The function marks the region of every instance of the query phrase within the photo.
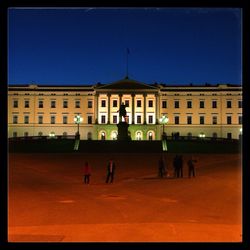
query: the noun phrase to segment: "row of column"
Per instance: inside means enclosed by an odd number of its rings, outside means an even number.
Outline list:
[[[134,118],[135,120],[135,94],[131,94],[132,98],[132,124],[134,124],[135,123]],[[155,94],[155,101],[156,99],[155,105],[156,123],[158,123],[158,122],[157,118],[159,117],[158,111],[159,113],[159,105],[158,94]],[[98,120],[99,106],[99,94],[96,94],[95,97],[95,113]],[[147,94],[143,94],[144,102],[143,110],[144,116],[144,124],[146,124],[146,115],[147,111],[146,109],[147,105],[146,100]],[[111,105],[110,102],[111,98],[111,94],[107,94],[108,98],[108,124],[110,124],[110,109]],[[119,107],[121,106],[123,94],[119,94]]]

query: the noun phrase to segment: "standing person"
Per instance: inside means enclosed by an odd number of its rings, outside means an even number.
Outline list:
[[[162,155],[160,159],[159,158],[158,167],[159,177],[162,178],[163,178],[166,173],[166,168],[164,156]]]
[[[195,177],[195,168],[194,163],[198,161],[194,160],[192,156],[191,156],[187,163],[188,167],[188,171],[189,177],[190,179],[191,175],[194,177]]]
[[[89,184],[90,180],[91,170],[90,166],[86,160],[84,167],[84,182],[85,184]]]
[[[175,155],[174,159],[173,160],[174,173],[174,177],[177,178],[179,178],[179,168],[178,155]]]
[[[183,156],[181,155],[179,155],[179,160],[178,158],[179,164],[180,177],[183,178]]]
[[[106,183],[108,183],[110,179],[110,183],[113,183],[114,176],[115,172],[115,166],[116,168],[115,163],[113,160],[114,159],[110,159],[107,166],[107,172]]]

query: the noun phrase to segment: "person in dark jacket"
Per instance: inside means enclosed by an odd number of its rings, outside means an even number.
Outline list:
[[[159,160],[158,165],[158,174],[160,178],[163,178],[166,174],[166,162],[164,157],[163,154]]]
[[[179,178],[179,172],[180,174],[179,167],[179,160],[178,162],[179,156],[177,155],[176,154],[173,160],[174,175],[175,178]]]
[[[115,162],[111,159],[110,159],[107,166],[107,173],[106,182],[107,184],[110,180],[110,183],[113,183],[115,171],[115,166],[116,168]]]
[[[190,179],[192,175],[194,178],[195,176],[195,167],[194,163],[198,162],[191,156],[187,163],[188,167],[188,174]]]
[[[89,184],[90,180],[91,172],[90,164],[89,166],[88,162],[85,162],[84,169],[84,182],[85,184]]]

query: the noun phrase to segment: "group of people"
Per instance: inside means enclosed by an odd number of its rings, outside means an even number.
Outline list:
[[[106,183],[113,183],[115,171],[115,166],[116,168],[115,162],[111,159],[108,161],[107,168]],[[89,184],[90,183],[91,169],[91,168],[88,162],[86,161],[85,163],[83,173],[84,171],[84,182],[85,184]]]
[[[183,156],[181,155],[175,155],[174,159],[173,159],[174,177],[177,178],[183,178],[183,164],[184,166]],[[164,156],[163,154],[159,160],[158,167],[158,175],[161,179],[162,178],[165,176],[169,176],[169,174],[167,170],[166,161]],[[188,160],[187,162],[188,170],[188,174],[189,178],[191,177],[195,177],[195,164],[193,164],[197,162],[197,160],[193,159],[192,155]]]
[[[183,178],[183,156],[181,155],[176,155],[173,160],[174,176],[176,178]],[[106,183],[113,183],[116,165],[113,159],[109,159],[107,166]],[[159,160],[158,165],[158,174],[160,178],[163,178],[164,176],[168,177],[169,175],[167,168],[165,156],[163,155],[162,155]],[[88,162],[86,160],[84,167],[84,171],[83,169],[84,175],[83,182],[86,184],[90,184],[91,168]],[[197,162],[192,156],[188,159],[187,163],[188,167],[188,176],[191,177],[195,177],[195,167],[194,163]]]

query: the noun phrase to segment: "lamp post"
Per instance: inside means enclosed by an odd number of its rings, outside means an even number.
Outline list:
[[[164,128],[165,124],[167,124],[169,120],[169,118],[167,116],[163,115],[159,120],[162,125],[163,123],[163,127],[162,142],[162,147],[163,151],[167,151],[167,136],[165,134]]]
[[[168,123],[169,119],[167,116],[163,115],[159,120],[162,125],[163,123],[163,135],[165,133],[164,130],[164,125]]]
[[[80,139],[79,129],[79,125],[83,120],[83,119],[80,115],[79,113],[78,116],[77,114],[74,118],[75,123],[77,124],[77,128],[76,139]]]

